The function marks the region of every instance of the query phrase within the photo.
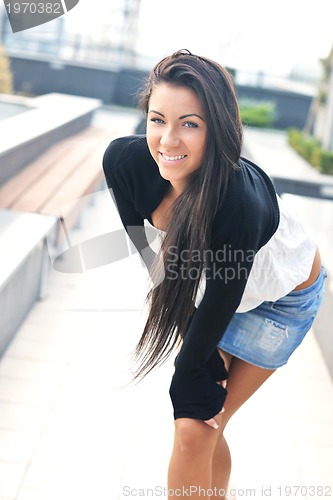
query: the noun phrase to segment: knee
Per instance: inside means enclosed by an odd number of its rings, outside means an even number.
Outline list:
[[[175,447],[183,454],[195,455],[208,453],[213,453],[217,438],[219,434],[216,430],[211,428],[202,421],[188,418],[180,418],[175,421]]]

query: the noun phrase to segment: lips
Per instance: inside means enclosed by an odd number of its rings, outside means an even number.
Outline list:
[[[175,161],[184,159],[187,156],[185,155],[169,156],[161,152],[159,152],[163,159],[167,161]]]

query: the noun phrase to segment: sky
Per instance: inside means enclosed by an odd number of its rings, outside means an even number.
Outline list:
[[[304,66],[316,64],[319,58],[327,56],[333,44],[333,1],[329,0],[183,0],[141,0],[139,27],[137,46],[139,53],[156,60],[180,48],[188,48],[191,52],[218,60],[221,64],[249,71],[262,71],[273,74],[286,74],[296,63]],[[78,29],[82,32],[94,33],[96,37],[100,36],[106,21],[111,26],[117,23],[117,12],[122,0],[80,0],[80,2],[67,16],[66,23],[72,29]]]

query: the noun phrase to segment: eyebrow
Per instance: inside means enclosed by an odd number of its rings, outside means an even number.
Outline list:
[[[189,118],[187,117],[195,116],[204,121],[204,120],[205,119],[196,113],[191,113],[180,116],[179,119]],[[155,113],[159,115],[164,118],[166,117],[161,113],[155,110],[149,110],[149,113]]]

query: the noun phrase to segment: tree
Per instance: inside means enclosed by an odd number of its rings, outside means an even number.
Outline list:
[[[323,133],[322,130],[326,112],[329,91],[329,87],[331,79],[331,74],[333,70],[333,44],[330,52],[326,58],[319,59],[322,66],[322,76],[318,86],[317,93],[312,102],[303,131],[309,134],[313,133],[321,141]]]
[[[13,82],[12,74],[11,72],[9,60],[2,45],[0,43],[0,93],[2,93],[11,94],[13,90],[12,86]]]

